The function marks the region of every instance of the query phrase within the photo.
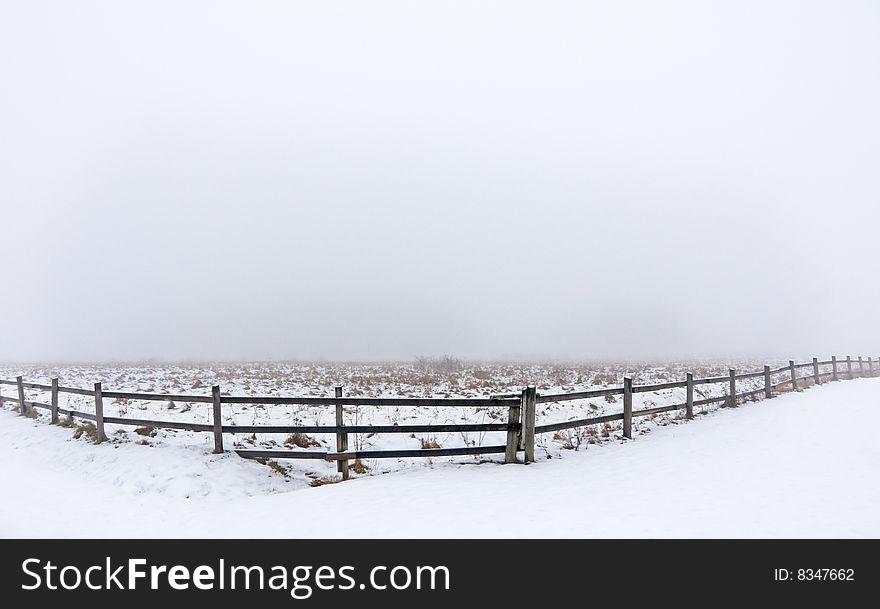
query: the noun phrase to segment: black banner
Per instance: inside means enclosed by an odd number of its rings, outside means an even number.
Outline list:
[[[803,600],[852,601],[880,591],[880,542],[873,540],[302,540],[7,540],[0,542],[0,562],[3,598],[17,603],[83,599],[90,607],[119,606],[130,599],[187,602],[205,598],[220,606],[254,601],[310,605],[331,602],[379,602],[384,607],[443,606],[447,603],[488,601],[514,607],[528,604],[559,605],[576,602],[674,599],[691,605],[734,600]]]

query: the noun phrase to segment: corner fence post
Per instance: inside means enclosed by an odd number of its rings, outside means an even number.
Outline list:
[[[736,373],[735,369],[729,369],[729,407],[736,407]]]
[[[693,377],[693,373],[689,372],[686,375],[686,419],[694,419],[693,406],[694,388]]]
[[[792,359],[789,362],[789,367],[792,387],[792,391],[797,391],[797,380],[795,367],[795,363]]]
[[[523,412],[522,416],[523,426],[522,438],[524,453],[524,463],[530,463],[535,461],[535,433],[536,411],[536,386],[527,386],[525,393],[525,401],[523,405]]]
[[[814,381],[816,385],[822,384],[821,383],[819,369],[818,358],[813,356],[812,360],[813,366],[813,371]]]
[[[348,434],[340,431],[339,428],[344,426],[344,409],[342,403],[337,403],[335,407],[335,422],[337,427],[336,440],[336,449],[338,453],[348,452]],[[349,464],[348,460],[339,460],[337,463],[337,471],[341,473],[343,480],[348,480],[350,475],[349,472]],[[335,386],[335,396],[338,400],[343,397],[343,386]]]
[[[57,377],[51,379],[51,398],[50,402],[51,410],[51,424],[57,424],[59,420],[58,413],[58,397],[59,393],[58,389],[59,385],[59,380]]]
[[[23,376],[17,376],[16,381],[18,393],[19,405],[19,410],[21,414],[25,414],[27,411],[27,407],[25,403],[25,396],[23,384]]]
[[[625,376],[623,384],[624,395],[623,404],[623,436],[629,439],[632,439],[632,422],[633,418],[632,413],[632,379]]]
[[[95,421],[97,430],[97,442],[99,443],[107,440],[104,427],[103,405],[102,384],[99,382],[94,384],[95,409],[96,415]]]
[[[524,388],[522,392],[520,400],[516,402],[512,402],[509,408],[505,458],[505,463],[517,463],[517,450],[520,442],[522,406],[526,400],[526,394],[528,389]]]
[[[832,355],[832,381],[838,381],[837,364],[837,360],[836,356]]]
[[[765,399],[768,399],[772,398],[772,392],[770,372],[770,365],[764,365],[764,385]]]
[[[852,361],[851,356],[848,355],[846,359],[847,367],[847,372],[848,380],[852,380],[853,378],[852,365]]]
[[[214,454],[219,454],[224,452],[223,442],[222,427],[221,391],[219,385],[212,385],[212,403],[213,409],[212,422],[214,441]]]

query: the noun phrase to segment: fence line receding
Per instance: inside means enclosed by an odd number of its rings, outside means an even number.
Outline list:
[[[0,402],[16,402],[22,415],[32,408],[49,410],[52,424],[58,424],[60,415],[95,422],[98,443],[106,440],[105,424],[213,433],[215,454],[224,452],[223,434],[269,434],[324,433],[336,435],[336,451],[320,451],[280,449],[235,449],[236,454],[246,458],[282,458],[336,461],[343,478],[349,478],[349,461],[359,459],[456,456],[504,453],[506,463],[519,462],[520,451],[524,464],[535,460],[535,435],[622,420],[623,436],[632,439],[633,418],[680,410],[685,410],[685,418],[693,419],[695,407],[720,403],[731,407],[741,401],[773,397],[774,393],[797,390],[827,382],[880,375],[880,359],[847,356],[843,361],[833,356],[828,360],[799,363],[791,360],[788,365],[773,369],[766,365],[759,371],[739,373],[732,368],[726,376],[698,378],[687,372],[685,380],[634,386],[630,377],[624,377],[622,386],[567,393],[539,394],[533,385],[523,388],[522,392],[484,398],[372,398],[343,395],[343,387],[335,387],[334,397],[223,396],[218,385],[213,385],[211,396],[110,391],[105,391],[99,382],[91,390],[61,386],[55,377],[47,384],[27,382],[20,375],[14,380],[0,380]],[[357,408],[363,406],[444,407],[508,407],[507,423],[394,425],[345,425],[343,418],[344,407]],[[437,432],[507,432],[505,445],[383,450],[349,450],[349,434],[411,434]],[[227,425],[222,423],[222,408],[224,404],[325,406],[335,408],[335,425]],[[212,404],[212,423],[201,423],[104,416],[104,399],[126,399],[146,401],[174,401]],[[623,395],[623,412],[536,426],[536,404]],[[686,402],[633,410],[632,395],[681,388],[686,389]],[[95,414],[58,406],[58,396],[63,393],[94,398]],[[724,395],[694,400],[694,386],[725,383],[728,389]],[[737,381],[763,378],[763,387],[737,393]],[[26,389],[50,392],[50,403],[27,400]],[[2,395],[2,385],[16,386],[17,397]]]

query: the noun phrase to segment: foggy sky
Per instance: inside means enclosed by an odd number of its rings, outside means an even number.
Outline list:
[[[880,68],[880,4],[872,1],[588,2],[50,2],[1,0],[0,11],[0,241],[3,295],[0,301],[0,360],[216,359],[279,358],[388,359],[447,353],[466,358],[880,354]]]

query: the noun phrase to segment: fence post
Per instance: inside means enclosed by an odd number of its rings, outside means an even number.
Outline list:
[[[220,385],[212,385],[212,392],[213,416],[212,420],[214,441],[214,454],[219,454],[224,452],[223,442],[222,427],[221,396]]]
[[[772,393],[770,371],[770,365],[764,365],[764,383],[765,399],[769,399],[772,398]]]
[[[869,377],[873,377],[873,361],[872,357],[868,357]]]
[[[626,376],[623,380],[623,387],[624,391],[623,398],[623,436],[632,440],[632,379]]]
[[[863,357],[859,355],[858,359],[859,367],[859,377],[863,377],[864,376]]]
[[[848,380],[852,380],[853,379],[852,368],[852,361],[851,356],[848,355],[846,359]]]
[[[693,380],[693,373],[689,372],[686,375],[686,418],[690,419],[694,419],[693,406],[694,387]]]
[[[511,403],[508,414],[508,422],[505,457],[505,463],[517,463],[517,451],[519,444],[521,429],[521,417],[522,405],[526,399],[525,395],[528,388],[524,388],[520,401]]]
[[[340,432],[337,428],[336,438],[336,449],[338,453],[347,452],[348,448],[348,433]],[[338,428],[344,426],[344,409],[342,403],[337,403],[335,409],[335,421]],[[343,480],[349,480],[349,464],[348,460],[339,460],[337,463],[337,471],[341,472]],[[335,398],[343,398],[343,390],[342,386],[335,386]]]
[[[25,396],[23,384],[23,376],[17,376],[16,379],[19,401],[19,410],[21,414],[25,414],[27,411],[27,407],[25,403]]]
[[[813,369],[814,381],[816,385],[822,384],[821,383],[819,369],[818,358],[813,356]]]
[[[59,420],[58,413],[58,394],[59,380],[57,377],[51,379],[51,398],[50,402],[51,410],[51,424],[57,424]]]
[[[836,356],[832,355],[832,381],[838,381],[837,366],[837,361]]]
[[[789,363],[790,374],[792,387],[792,391],[797,391],[797,380],[796,373],[795,364],[794,360],[790,360]]]
[[[729,369],[729,407],[736,407],[736,373],[735,369]]]
[[[535,433],[536,411],[536,386],[527,386],[525,394],[525,401],[522,414],[523,428],[522,437],[524,452],[524,463],[530,463],[535,461]]]
[[[100,382],[94,384],[94,392],[96,417],[95,421],[97,430],[97,442],[99,443],[107,440],[104,428],[103,405],[102,386]]]

